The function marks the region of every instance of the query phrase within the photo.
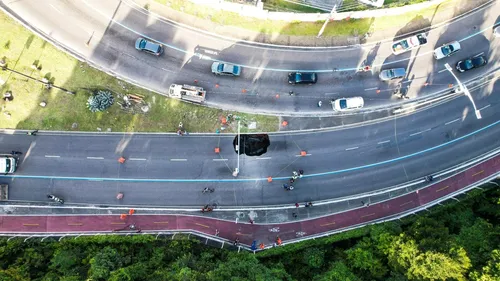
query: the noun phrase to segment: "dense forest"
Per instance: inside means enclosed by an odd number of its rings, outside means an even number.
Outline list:
[[[0,281],[24,280],[65,281],[88,280],[142,280],[146,281],[203,280],[219,281],[238,280],[307,280],[318,281],[337,280],[341,281],[384,280],[392,281],[415,280],[455,280],[500,281],[500,188],[492,187],[485,190],[475,190],[460,198],[460,203],[452,200],[443,205],[401,220],[362,228],[328,237],[279,247],[258,253],[239,252],[207,246],[193,237],[180,236],[157,239],[153,236],[145,235],[123,237],[119,236],[66,238],[59,242],[32,238],[24,243],[22,238],[0,240]]]

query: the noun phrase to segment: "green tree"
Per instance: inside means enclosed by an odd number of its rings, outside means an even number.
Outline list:
[[[470,266],[470,261],[463,249],[452,249],[449,255],[429,251],[418,255],[411,263],[406,275],[411,280],[457,280],[459,281],[466,280],[466,274]]]
[[[336,261],[330,265],[330,268],[324,273],[320,275],[315,276],[313,280],[316,281],[360,281],[361,279],[359,278],[352,272],[350,270],[342,261]]]
[[[49,268],[65,275],[76,275],[85,273],[85,269],[81,264],[81,262],[84,257],[84,252],[79,248],[71,245],[70,247],[64,246],[56,249],[51,259],[50,263]]]
[[[246,280],[261,281],[274,281],[283,280],[282,271],[273,271],[261,264],[253,254],[247,253],[240,253],[236,254],[231,254],[226,262],[219,262],[216,268],[208,273],[207,278],[213,281],[242,281]]]
[[[95,255],[90,261],[89,277],[96,280],[101,280],[108,279],[110,275],[111,271],[114,271],[122,266],[122,258],[116,249],[107,246]]]
[[[493,245],[498,245],[499,241],[495,236],[495,231],[497,234],[500,229],[498,227],[495,229],[492,224],[481,218],[477,218],[473,225],[464,227],[461,229],[459,234],[457,237],[456,242],[465,248],[473,264],[479,264],[488,259],[490,254],[493,249]]]
[[[496,281],[500,280],[500,249],[496,249],[491,252],[490,258],[485,266],[479,271],[475,271],[470,274],[470,279],[473,281]]]
[[[346,251],[347,256],[350,266],[360,270],[363,272],[363,276],[369,274],[372,278],[381,279],[387,274],[388,270],[385,265],[385,261],[380,257],[375,246],[372,245],[372,241],[368,238],[364,238],[354,247]]]
[[[304,251],[303,258],[303,262],[310,267],[315,268],[321,268],[323,265],[324,261],[325,251],[320,249],[316,247],[311,247],[313,248],[308,248]]]
[[[431,250],[438,251],[448,251],[449,249],[450,240],[448,228],[439,220],[429,217],[419,217],[410,227],[407,232],[416,241],[418,241],[418,248],[422,251],[427,251]]]

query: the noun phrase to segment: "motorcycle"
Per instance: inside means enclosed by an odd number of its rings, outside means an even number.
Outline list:
[[[63,199],[51,194],[49,194],[48,193],[47,198],[52,200],[61,204],[64,204],[64,200]]]

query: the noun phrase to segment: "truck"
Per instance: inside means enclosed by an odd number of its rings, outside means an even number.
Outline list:
[[[0,201],[7,201],[8,199],[8,185],[6,184],[0,184]]]
[[[188,101],[196,103],[202,103],[205,101],[206,95],[206,91],[201,87],[196,86],[188,85],[171,84],[169,88],[168,95],[170,97]]]
[[[15,172],[17,168],[18,164],[18,158],[13,155],[7,154],[1,154],[0,157],[0,173],[7,174],[11,174]]]
[[[421,33],[404,39],[399,41],[394,42],[392,46],[392,51],[394,55],[397,55],[411,50],[419,47],[423,45],[427,44],[427,37],[425,33]]]

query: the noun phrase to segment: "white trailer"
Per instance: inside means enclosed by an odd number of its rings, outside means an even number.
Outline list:
[[[194,86],[190,85],[185,85],[171,84],[168,92],[168,96],[170,97],[184,100],[197,103],[202,103],[205,101],[206,95],[206,91],[201,87]]]

